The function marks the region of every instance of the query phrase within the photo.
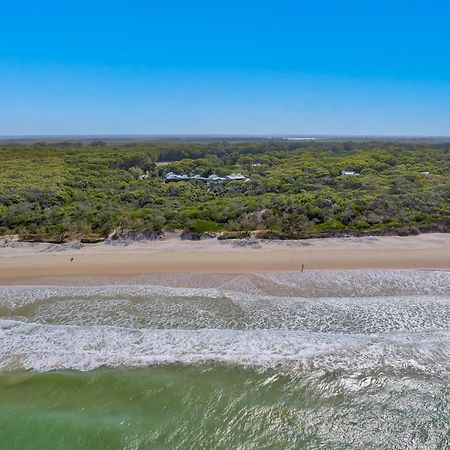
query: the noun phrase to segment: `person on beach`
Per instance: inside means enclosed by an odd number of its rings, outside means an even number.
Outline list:
[[[301,272],[305,271],[304,270],[304,264],[302,264],[301,267]]]

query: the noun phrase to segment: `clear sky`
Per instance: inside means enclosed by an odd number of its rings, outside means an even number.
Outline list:
[[[446,0],[206,0],[164,1],[140,0],[0,1],[0,135],[73,134],[300,134],[450,135],[450,2]]]

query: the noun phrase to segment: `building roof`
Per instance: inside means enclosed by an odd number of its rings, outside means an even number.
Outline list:
[[[245,180],[246,178],[245,176],[240,173],[233,173],[231,174],[226,176],[227,179],[232,180]]]
[[[168,172],[170,173],[166,174],[165,179],[171,181],[181,181],[188,180],[191,178],[187,175],[179,175],[172,172]]]
[[[189,180],[196,181],[219,182],[238,180],[243,180],[248,181],[249,179],[241,173],[233,173],[224,177],[220,177],[216,174],[212,174],[207,177],[203,177],[197,174],[192,176],[175,174],[174,172],[169,172],[164,177],[166,181],[185,181]]]
[[[212,174],[208,177],[208,181],[217,182],[224,181],[227,179],[219,176],[215,174]]]

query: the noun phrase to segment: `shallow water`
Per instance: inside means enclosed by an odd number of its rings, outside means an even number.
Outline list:
[[[145,285],[0,287],[0,448],[82,449],[87,448],[385,448],[449,448],[450,436],[450,273],[402,271],[332,271],[297,274],[250,274],[232,277],[177,276],[147,280]]]

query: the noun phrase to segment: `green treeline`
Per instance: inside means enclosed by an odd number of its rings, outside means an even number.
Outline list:
[[[0,146],[0,234],[19,234],[23,239],[64,240],[72,238],[99,239],[118,229],[159,233],[162,229],[181,229],[194,238],[204,232],[226,231],[230,235],[243,235],[251,231],[259,231],[260,236],[300,238],[344,233],[413,232],[417,230],[450,230],[450,146],[445,144],[416,144],[381,142],[298,142],[267,140],[258,142],[166,143],[133,143],[112,145],[99,141],[88,144],[64,142],[27,145],[7,144]],[[168,171],[205,176],[215,173],[220,176],[239,171],[251,179],[247,182],[235,181],[214,185],[190,181],[165,184],[163,177]],[[340,171],[356,171],[358,176],[343,176]]]

